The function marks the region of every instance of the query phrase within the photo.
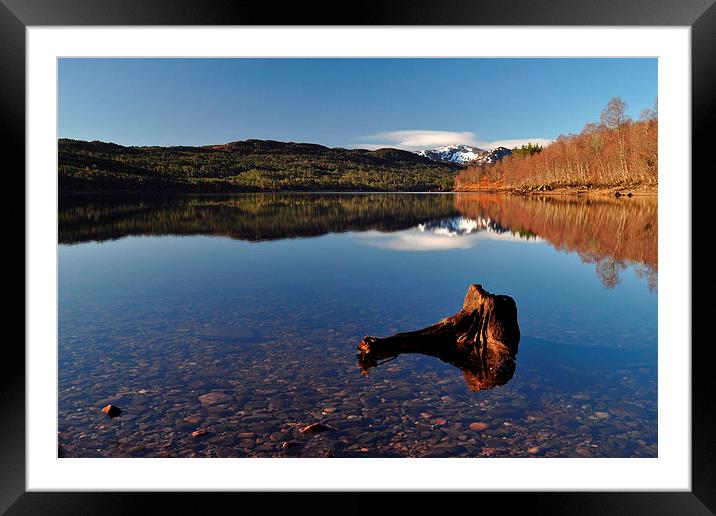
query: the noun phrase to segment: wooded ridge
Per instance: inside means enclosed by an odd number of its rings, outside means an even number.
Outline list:
[[[331,148],[315,144],[278,142],[269,140],[248,140],[202,147],[126,147],[112,143],[61,139],[58,143],[59,188],[61,192],[144,191],[235,192],[291,190],[378,191],[448,191],[452,189],[456,172],[463,167],[457,164],[435,162],[411,152],[389,148],[374,150]]]

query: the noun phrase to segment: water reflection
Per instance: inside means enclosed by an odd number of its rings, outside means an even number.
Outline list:
[[[469,194],[454,197],[456,209],[465,216],[475,218],[488,216],[497,220],[516,234],[526,236],[538,235],[559,250],[573,251],[578,253],[583,262],[595,264],[596,273],[606,288],[613,288],[621,282],[621,274],[629,264],[637,265],[637,274],[646,279],[650,290],[657,290],[658,255],[658,204],[655,198],[584,198],[567,196],[543,197],[528,197],[501,195]]]
[[[257,194],[228,197],[108,197],[61,199],[58,259],[58,454],[68,457],[368,457],[654,457],[658,454],[657,299],[633,273],[637,267],[656,272],[656,204],[636,199],[595,201],[476,195],[301,195]],[[360,375],[354,350],[364,335],[388,336],[429,326],[441,316],[458,312],[467,286],[478,279],[489,290],[512,296],[519,311],[519,366],[514,339],[483,340],[473,324],[441,334],[446,347],[435,348],[435,334],[378,340],[391,346],[370,348],[358,361],[370,374]],[[299,430],[317,422],[333,430],[309,435]],[[122,409],[121,416],[110,419],[100,410],[110,403]],[[595,270],[612,285],[624,278],[618,290],[605,290],[595,276]]]
[[[74,196],[61,199],[59,207],[59,244],[67,244],[114,239],[135,235],[212,235],[256,242],[289,238],[320,236],[329,233],[376,230],[386,232],[408,229],[428,220],[454,216],[458,214],[451,196],[419,195],[266,194],[247,194],[234,196],[126,197],[105,196],[90,198]]]
[[[530,197],[488,194],[430,195],[426,194],[247,194],[234,196],[188,196],[178,197],[103,196],[99,197],[75,196],[60,199],[59,220],[59,244],[69,244],[114,239],[136,235],[214,235],[254,242],[302,237],[313,237],[331,233],[358,232],[366,245],[401,251],[431,251],[472,248],[482,238],[527,242],[547,242],[558,250],[577,252],[584,263],[594,263],[596,273],[606,288],[613,288],[620,283],[623,270],[634,264],[636,274],[645,279],[651,291],[656,289],[658,264],[657,254],[658,214],[656,199],[647,198],[591,199],[572,197]]]
[[[483,218],[473,219],[461,216],[456,217],[430,221],[417,226],[417,230],[421,232],[431,232],[437,235],[453,237],[459,237],[468,235],[483,231],[488,232],[493,232],[501,234],[510,231],[489,218]]]
[[[384,233],[376,231],[368,231],[360,235],[362,242],[368,246],[399,251],[430,251],[460,249],[470,249],[476,246],[478,242],[485,239],[518,242],[542,242],[542,238],[535,236],[523,236],[508,230],[500,231],[485,229],[477,229],[471,232],[459,233],[448,233],[444,227],[439,227],[434,231],[425,231],[426,225],[422,224],[415,228],[389,233]],[[477,221],[469,219],[461,219],[465,222],[471,222],[478,228]],[[444,221],[449,223],[451,219]]]

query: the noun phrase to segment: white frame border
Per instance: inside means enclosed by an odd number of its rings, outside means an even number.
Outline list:
[[[27,43],[26,308],[27,490],[511,490],[667,490],[690,491],[691,487],[691,209],[691,110],[690,27],[651,28],[558,27],[382,27],[378,28],[292,27],[148,27],[76,28],[27,27]],[[659,57],[660,172],[659,215],[659,373],[658,458],[650,459],[358,459],[57,459],[57,175],[56,64],[58,56],[206,57]]]

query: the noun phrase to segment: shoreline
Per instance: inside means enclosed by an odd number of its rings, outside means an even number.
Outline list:
[[[539,187],[519,188],[497,187],[479,187],[463,187],[452,191],[456,193],[478,193],[505,194],[527,196],[577,196],[600,197],[631,197],[635,196],[648,197],[658,197],[658,186],[646,186],[626,187],[620,186],[591,188],[587,187],[571,188],[552,188],[545,186]]]
[[[357,190],[264,190],[242,191],[224,191],[216,192],[181,190],[123,190],[109,191],[105,190],[91,191],[58,191],[58,197],[84,195],[181,195],[204,196],[223,196],[253,194],[309,194],[354,195],[377,194],[445,194],[476,193],[528,196],[577,196],[600,197],[658,197],[658,187],[640,187],[630,188],[624,187],[584,188],[565,188],[547,189],[547,187],[526,188],[482,187],[464,188],[445,191],[425,191],[381,190],[377,191]]]

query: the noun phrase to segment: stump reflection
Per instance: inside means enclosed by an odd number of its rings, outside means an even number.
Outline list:
[[[401,333],[385,338],[367,336],[359,343],[357,357],[362,373],[367,374],[370,369],[379,365],[384,361],[406,353],[417,353],[435,357],[460,369],[463,373],[469,390],[478,391],[505,384],[513,377],[516,365],[516,357],[520,337],[515,300],[508,296],[491,294],[478,285],[474,284],[469,287],[462,309],[457,313],[431,326],[417,331]]]

